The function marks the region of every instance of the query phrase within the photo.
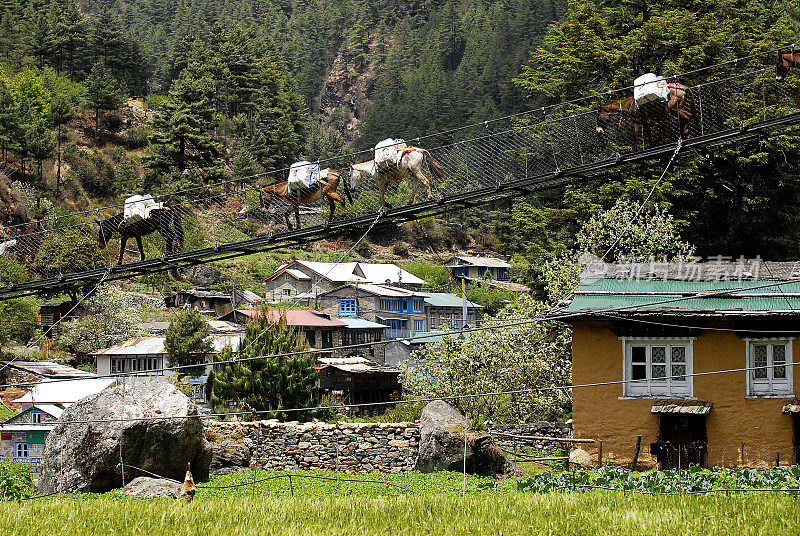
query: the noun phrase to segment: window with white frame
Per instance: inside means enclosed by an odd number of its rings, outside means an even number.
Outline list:
[[[791,358],[792,353],[791,349],[792,345],[791,340],[747,340],[748,395],[757,396],[763,395],[770,396],[786,396],[793,394]]]
[[[624,395],[634,397],[667,397],[684,398],[692,396],[692,339],[657,339],[629,338],[623,339],[624,359]]]
[[[18,458],[28,458],[28,447],[27,443],[23,442],[15,443],[14,456]]]
[[[42,422],[42,412],[38,410],[32,410],[29,414],[29,419],[31,424],[41,424]]]

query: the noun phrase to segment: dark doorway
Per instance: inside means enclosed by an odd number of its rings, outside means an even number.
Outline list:
[[[706,466],[707,443],[706,428],[706,417],[694,415],[662,414],[660,425],[660,440],[668,442],[674,450],[672,455],[665,458],[662,463],[662,469],[669,469],[686,468],[692,465]]]
[[[793,462],[796,464],[800,464],[800,415],[794,414],[793,418],[794,426],[794,440],[793,444],[794,450],[794,458]]]

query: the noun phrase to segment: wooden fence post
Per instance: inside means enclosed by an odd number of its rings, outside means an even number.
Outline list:
[[[744,468],[745,464],[745,445],[744,441],[741,445],[741,464]]]
[[[603,441],[599,439],[598,463],[598,466],[602,466],[603,460],[602,461],[603,455]]]
[[[642,436],[640,434],[637,438],[637,439],[634,456],[632,461],[631,470],[635,472],[637,464],[638,463],[638,459],[640,452]]]
[[[776,467],[780,467],[780,450],[777,450],[776,453],[776,461],[775,465]]]

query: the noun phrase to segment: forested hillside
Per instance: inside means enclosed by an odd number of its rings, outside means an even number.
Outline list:
[[[218,29],[235,25],[275,43],[306,104],[326,125],[335,128],[349,140],[360,136],[359,146],[368,146],[387,135],[413,135],[462,125],[465,121],[482,120],[522,109],[525,105],[521,93],[511,81],[548,26],[564,12],[566,0],[452,1],[353,0],[342,2],[326,0],[166,0],[94,1],[78,0],[82,10],[97,14],[108,8],[119,14],[128,35],[141,45],[153,76],[151,81],[156,89],[165,90],[178,73],[174,57],[186,38],[198,37],[207,42]]]

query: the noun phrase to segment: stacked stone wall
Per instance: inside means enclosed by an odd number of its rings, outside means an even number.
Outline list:
[[[533,423],[515,424],[502,424],[494,425],[490,428],[490,432],[498,432],[518,436],[530,436],[564,438],[572,437],[572,424],[560,422],[538,421]],[[495,435],[494,440],[502,447],[510,450],[514,448],[523,446],[543,450],[549,450],[555,452],[570,451],[571,445],[566,443],[538,440],[534,441],[517,439],[499,435]]]
[[[260,469],[290,470],[323,468],[351,472],[367,472],[371,471],[400,472],[410,471],[415,467],[419,446],[420,433],[417,423],[347,423],[341,422],[333,424],[318,422],[305,423],[269,421],[250,422],[206,422],[206,436],[215,447],[225,442],[229,445],[231,441],[245,445],[250,453],[250,464]]]

